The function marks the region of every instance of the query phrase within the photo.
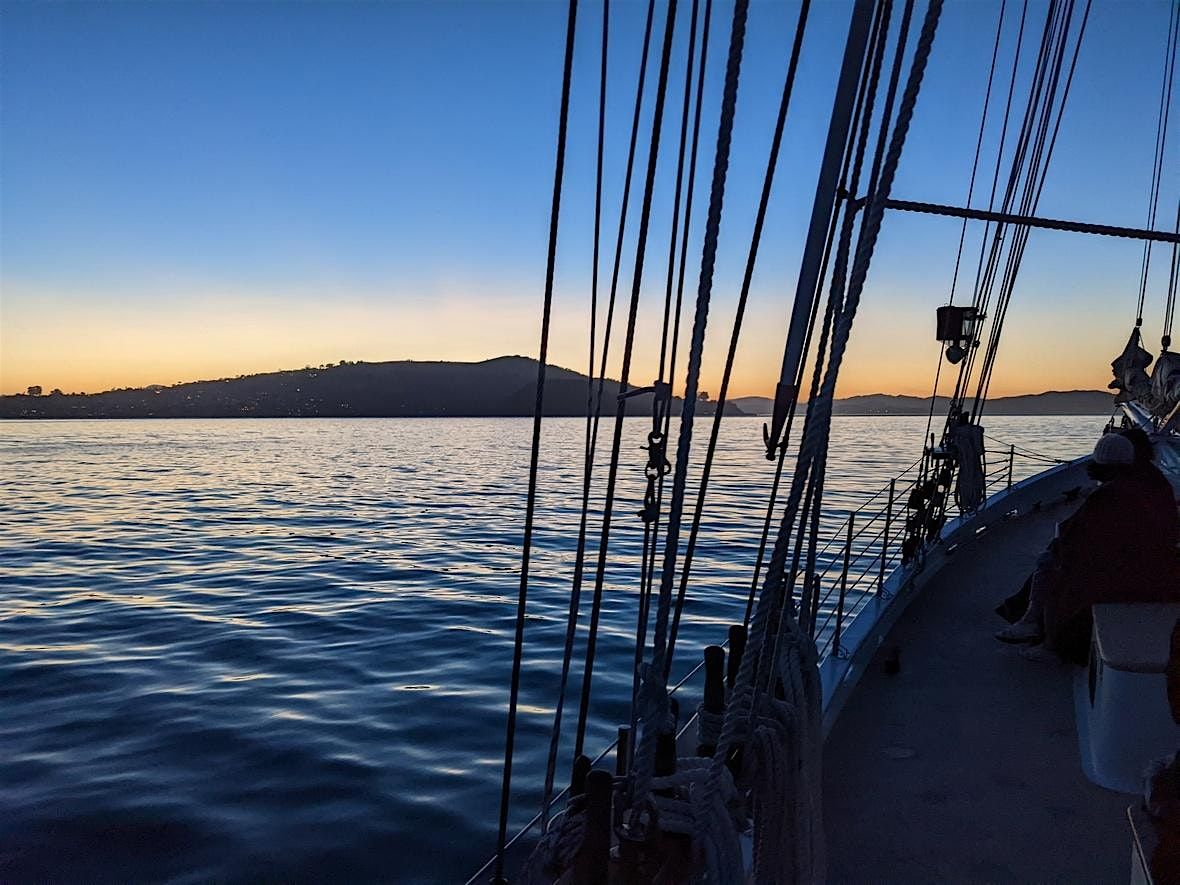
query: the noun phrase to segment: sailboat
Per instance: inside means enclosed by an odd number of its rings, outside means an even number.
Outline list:
[[[1055,464],[1017,483],[1012,463],[1040,455],[1011,445],[998,459],[986,449],[988,392],[1030,231],[1047,228],[1078,237],[1128,237],[1144,246],[1135,324],[1115,362],[1110,433],[1135,426],[1150,436],[1156,463],[1180,496],[1180,356],[1170,349],[1180,263],[1180,214],[1159,213],[1180,28],[1180,6],[1170,1],[1147,224],[1141,228],[1042,216],[1037,210],[1090,22],[1091,0],[998,1],[991,62],[967,200],[960,207],[901,198],[893,189],[943,11],[943,0],[855,0],[844,44],[793,300],[773,410],[760,441],[774,476],[746,607],[678,684],[670,675],[721,423],[811,6],[803,0],[785,62],[783,90],[716,408],[706,417],[697,407],[749,11],[747,0],[733,2],[711,180],[695,188],[712,2],[668,0],[661,41],[653,40],[656,4],[649,1],[604,336],[596,353],[593,329],[581,500],[582,512],[543,796],[527,826],[510,833],[513,760],[526,622],[550,323],[576,39],[582,21],[578,0],[570,0],[531,453],[497,845],[471,882],[767,882],[980,880],[1151,881],[1161,850],[1159,826],[1139,793],[1146,768],[1180,749],[1167,687],[1180,605],[1168,601],[1095,605],[1086,666],[1037,665],[996,646],[993,607],[1027,578],[1056,531],[1093,493],[1087,458]],[[883,224],[908,211],[984,227],[978,257],[966,256],[961,237],[950,300],[937,309],[938,373],[954,373],[948,412],[930,418],[917,461],[832,531],[821,531],[833,399]],[[633,509],[615,495],[627,404],[636,393],[653,397],[643,474],[644,553],[635,591],[636,631],[631,713],[608,748],[587,746],[586,721],[614,509]],[[686,60],[659,377],[649,386],[632,383],[631,357],[675,41]],[[640,208],[618,399],[604,404],[602,394],[632,190]],[[676,424],[671,406],[691,220],[702,213],[704,233]],[[1151,259],[1159,252],[1170,260],[1160,355],[1145,350],[1143,314]],[[602,4],[593,304],[598,310],[609,2]],[[649,52],[657,72],[646,170],[635,169]],[[990,183],[979,177],[987,124],[1003,118]],[[606,479],[594,472],[604,417],[613,434]],[[688,480],[690,454],[705,450],[694,502]],[[572,758],[561,758],[563,729],[576,731]],[[589,512],[595,483],[603,484],[601,513]],[[1159,597],[1180,599],[1180,586],[1162,586]]]

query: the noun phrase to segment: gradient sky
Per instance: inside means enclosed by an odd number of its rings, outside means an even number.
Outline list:
[[[509,353],[536,355],[566,8],[561,2],[2,3],[0,18],[0,392],[38,384],[73,391],[209,378],[349,359],[479,359]],[[1135,226],[1145,225],[1168,0],[1096,1],[1041,209],[1043,215]],[[1126,241],[1034,230],[1011,311],[992,394],[1103,387],[1132,322],[1142,246]],[[822,0],[814,5],[733,390],[734,395],[770,392],[775,379],[850,3]],[[893,214],[885,221],[840,391],[928,393],[937,356],[932,314],[949,292],[959,222]],[[948,2],[894,193],[898,198],[964,203],[999,2]],[[705,389],[714,389],[728,333],[797,8],[796,3],[753,3],[706,361]],[[581,3],[552,353],[556,364],[585,369],[600,5]],[[613,3],[606,233],[613,241],[644,7],[633,0]],[[634,380],[648,384],[653,377],[675,167],[660,163]],[[708,182],[731,4],[717,0],[699,180]],[[1168,251],[1158,246],[1145,324],[1151,346],[1159,339]],[[1180,139],[1168,143],[1160,227],[1173,217],[1180,184]],[[679,40],[663,153],[671,161],[678,125],[684,44]],[[695,292],[704,197],[694,232],[689,291]],[[1018,4],[1011,0],[1002,56],[1010,64]],[[990,181],[998,129],[990,127],[980,179]],[[1038,34],[1045,0],[1031,0],[1029,15]],[[980,225],[970,225],[966,255],[977,255]]]

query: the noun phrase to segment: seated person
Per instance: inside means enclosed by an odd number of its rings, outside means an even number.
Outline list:
[[[1007,642],[1044,642],[1045,647],[1064,659],[1084,664],[1088,653],[1091,624],[1090,605],[1101,602],[1180,602],[1180,570],[1176,549],[1180,534],[1180,517],[1171,485],[1153,463],[1151,442],[1141,430],[1105,434],[1096,446],[1089,473],[1102,484],[1075,513],[1058,527],[1058,535],[1039,559],[1030,583],[1028,608],[1021,619],[996,635]]]

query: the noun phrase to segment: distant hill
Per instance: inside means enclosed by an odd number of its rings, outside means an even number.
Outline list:
[[[18,395],[0,396],[0,418],[269,417],[343,417],[530,416],[533,410],[537,360],[519,356],[507,356],[474,363],[431,361],[358,362],[213,380],[84,394]],[[994,399],[987,404],[990,415],[1081,415],[1109,413],[1113,395],[1102,391],[1055,392]],[[586,414],[586,375],[551,365],[546,378],[545,415],[582,416]],[[837,400],[835,415],[923,415],[929,413],[929,398],[876,394]],[[764,397],[739,397],[726,405],[727,415],[768,415],[773,401]],[[628,407],[629,414],[651,414],[651,394],[633,397]],[[603,413],[611,414],[620,385],[609,379],[604,388]],[[713,403],[698,403],[698,414],[713,415]],[[935,410],[945,412],[947,401],[940,397]],[[673,402],[673,414],[680,414],[680,399]]]
[[[518,356],[508,356],[475,363],[431,361],[357,362],[163,386],[116,390],[96,394],[0,395],[0,418],[268,417],[344,417],[527,416],[533,414],[537,360]],[[545,415],[583,417],[586,413],[586,375],[551,365],[546,376]],[[620,385],[610,380],[604,386],[603,413],[612,414]],[[628,405],[629,414],[651,414],[651,394],[635,396]],[[701,403],[697,410],[712,415],[713,404]],[[679,414],[680,400],[675,400],[672,413]],[[728,407],[731,414],[741,414],[735,406]]]
[[[1101,415],[1109,413],[1113,407],[1113,396],[1109,391],[1050,391],[1045,393],[996,398],[988,401],[985,415]],[[832,414],[843,416],[882,416],[887,415],[908,416],[929,414],[930,398],[876,394],[870,394],[836,400]],[[746,414],[769,415],[774,402],[768,397],[741,397],[732,401]],[[950,401],[944,397],[937,397],[935,404],[935,414],[945,413]]]

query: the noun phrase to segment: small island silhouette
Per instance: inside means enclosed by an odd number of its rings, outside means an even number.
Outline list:
[[[352,362],[220,379],[114,390],[93,394],[41,393],[40,388],[30,388],[30,393],[0,396],[0,418],[202,418],[261,417],[516,417],[533,415],[537,360],[520,356],[505,356],[478,362],[418,361]],[[1032,415],[1106,414],[1112,409],[1113,395],[1103,391],[1071,391],[992,399],[989,414]],[[545,414],[549,416],[585,416],[587,411],[587,377],[575,371],[550,365],[547,374]],[[837,400],[836,415],[925,415],[931,406],[928,398],[877,394]],[[771,401],[763,397],[739,397],[726,404],[725,415],[763,415],[769,413]],[[603,414],[613,414],[619,383],[606,380],[603,393]],[[642,394],[629,400],[628,414],[651,414],[651,394]],[[715,406],[704,394],[697,413],[713,414]],[[671,412],[678,415],[682,401],[675,399]],[[934,406],[945,413],[944,397]]]

